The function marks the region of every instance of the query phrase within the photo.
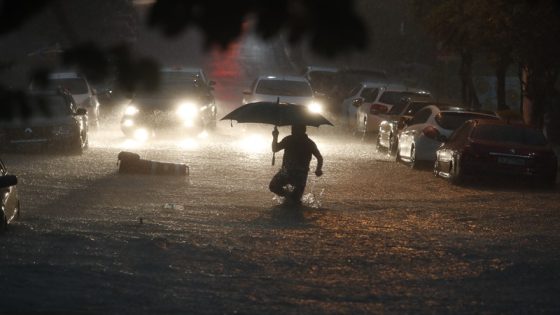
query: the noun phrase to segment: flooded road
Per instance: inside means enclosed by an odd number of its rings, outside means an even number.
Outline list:
[[[553,190],[538,189],[521,182],[473,183],[459,188],[433,176],[429,170],[412,170],[375,151],[375,146],[330,127],[308,128],[325,159],[324,174],[320,179],[310,174],[303,208],[281,207],[267,186],[279,166],[271,166],[270,144],[272,127],[221,123],[215,132],[181,138],[161,138],[144,144],[126,140],[115,125],[108,124],[91,136],[90,149],[81,156],[28,153],[3,153],[2,158],[11,172],[17,175],[23,215],[0,241],[1,313],[118,314],[276,314],[297,313],[316,314],[415,313],[463,314],[480,313],[558,313],[560,309],[560,220],[558,187]],[[116,155],[123,150],[139,153],[142,158],[188,164],[191,176],[119,175]],[[280,128],[280,137],[287,135],[290,129]]]

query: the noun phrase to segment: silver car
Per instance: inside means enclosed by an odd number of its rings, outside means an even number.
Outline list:
[[[441,108],[434,105],[430,105],[418,111],[406,125],[399,134],[398,140],[397,159],[408,163],[413,168],[417,168],[422,162],[427,163],[433,163],[436,158],[436,151],[445,140],[456,129],[466,121],[473,119],[500,119],[495,115],[490,113],[486,113],[463,109],[457,107]]]

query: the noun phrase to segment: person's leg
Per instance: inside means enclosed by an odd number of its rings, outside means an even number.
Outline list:
[[[285,197],[287,192],[284,187],[288,184],[288,177],[286,172],[282,170],[280,170],[272,179],[270,182],[269,187],[270,191],[282,197]]]
[[[308,172],[296,171],[290,174],[290,182],[294,187],[294,191],[290,194],[289,198],[295,203],[301,203],[301,199],[305,190],[305,189],[307,181]]]

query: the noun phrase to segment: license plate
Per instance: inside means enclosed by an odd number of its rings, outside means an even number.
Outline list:
[[[521,158],[509,157],[498,157],[497,161],[499,162],[497,163],[509,165],[521,166],[525,165],[525,160]]]

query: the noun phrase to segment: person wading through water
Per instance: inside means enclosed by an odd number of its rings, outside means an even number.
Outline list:
[[[310,162],[313,154],[317,160],[317,164],[315,173],[318,177],[322,175],[323,158],[316,145],[307,135],[305,125],[293,125],[291,131],[291,135],[287,136],[278,142],[279,131],[276,127],[273,131],[272,151],[277,152],[284,149],[282,167],[272,179],[269,185],[270,191],[284,198],[286,203],[299,205],[306,186]]]

